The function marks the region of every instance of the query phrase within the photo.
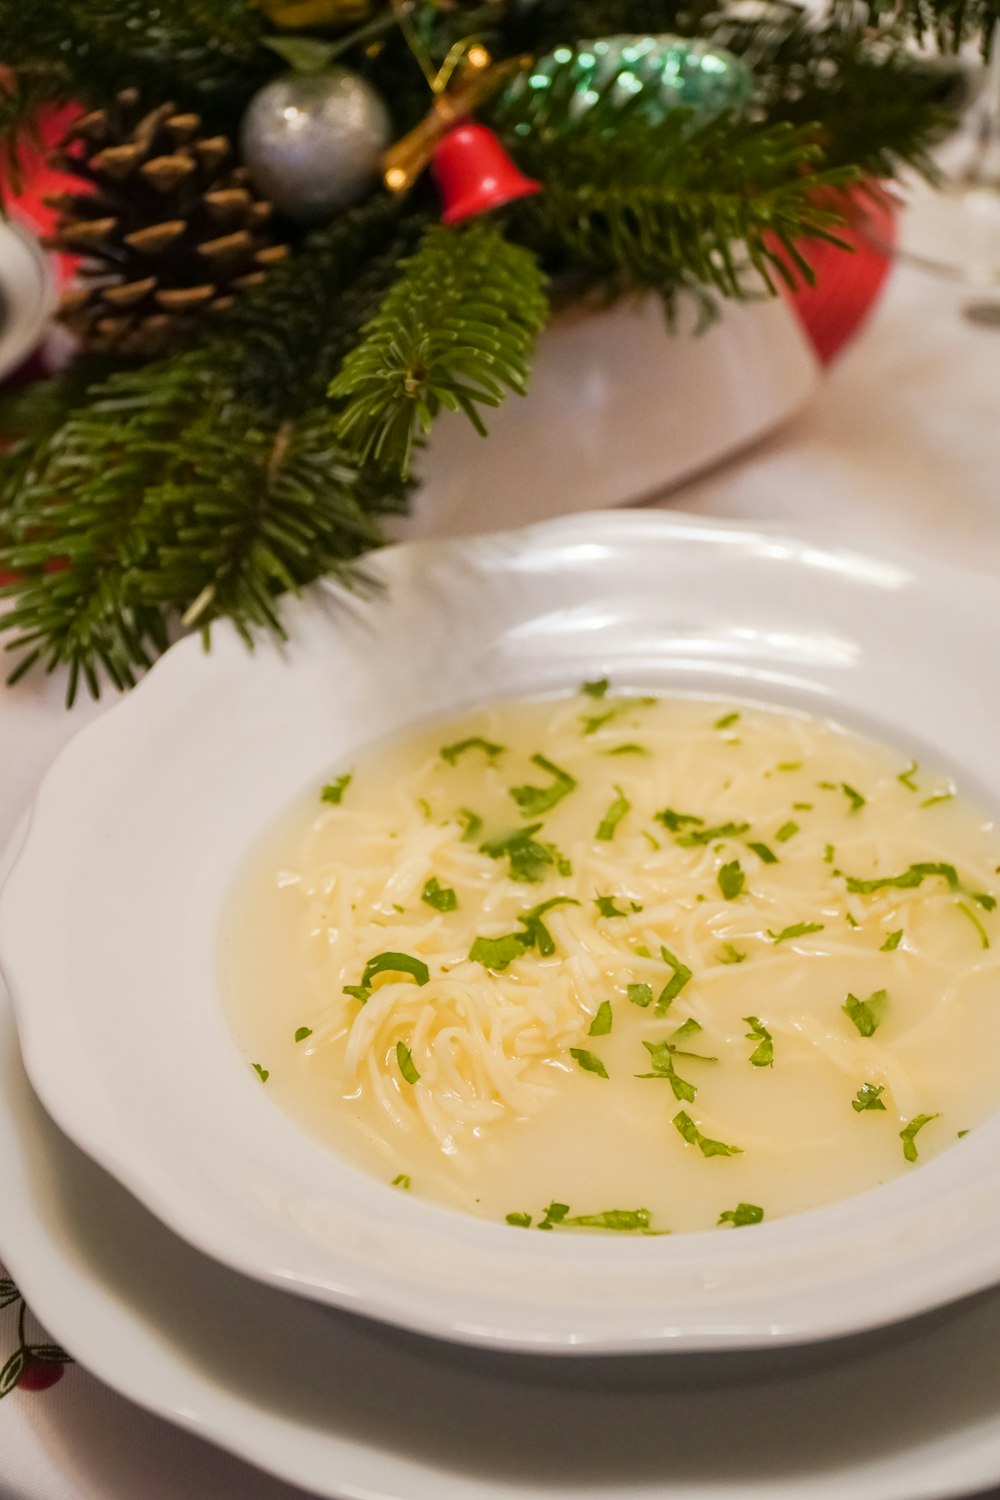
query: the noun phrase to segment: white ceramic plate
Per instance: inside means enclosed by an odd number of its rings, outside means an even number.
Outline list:
[[[246,848],[291,798],[389,730],[490,697],[567,686],[603,670],[634,685],[712,690],[804,705],[864,724],[916,754],[951,766],[979,799],[1000,804],[1000,700],[982,688],[1000,676],[994,582],[921,563],[871,557],[766,531],[643,514],[591,515],[503,536],[386,550],[373,564],[388,590],[363,601],[320,588],[289,613],[293,643],[248,655],[230,630],[219,631],[210,656],[193,640],[176,647],[130,699],[75,740],[43,782],[21,856],[0,900],[0,946],[31,1079],[60,1126],[177,1232],[219,1260],[269,1283],[431,1335],[510,1348],[552,1352],[722,1349],[817,1339],[875,1326],[937,1305],[1000,1280],[1000,1118],[942,1157],[874,1193],[742,1234],[631,1240],[524,1235],[396,1193],[328,1155],[273,1107],[233,1044],[217,996],[218,913]]]

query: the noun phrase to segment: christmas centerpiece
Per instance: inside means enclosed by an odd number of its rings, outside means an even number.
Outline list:
[[[355,560],[383,539],[382,518],[405,507],[424,439],[441,409],[461,411],[482,431],[485,411],[526,388],[535,341],[554,307],[653,291],[670,313],[687,298],[709,318],[720,303],[810,279],[808,240],[837,238],[845,185],[926,163],[925,150],[943,123],[951,74],[906,46],[906,17],[876,1],[835,8],[819,21],[784,0],[721,7],[666,0],[164,0],[153,11],[136,0],[0,0],[0,133],[11,181],[40,105],[57,100],[79,110],[56,154],[73,187],[56,198],[52,245],[80,258],[60,313],[79,345],[64,373],[0,403],[0,573],[13,675],[65,666],[71,700],[82,680],[95,695],[105,679],[124,689],[165,647],[174,623],[205,630],[226,615],[250,641],[259,626],[280,631],[280,596],[328,572],[350,577]],[[917,20],[935,19],[950,36],[984,19],[973,6],[921,2]]]

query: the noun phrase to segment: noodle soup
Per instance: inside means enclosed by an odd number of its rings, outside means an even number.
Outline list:
[[[713,700],[642,698],[594,681],[569,698],[497,705],[447,725],[425,728],[342,769],[284,818],[254,853],[226,918],[223,987],[237,1041],[273,1101],[332,1150],[397,1188],[519,1227],[646,1233],[740,1227],[807,1209],[874,1187],[951,1147],[1000,1105],[1000,991],[996,953],[1000,844],[993,823],[933,769],[817,718]]]

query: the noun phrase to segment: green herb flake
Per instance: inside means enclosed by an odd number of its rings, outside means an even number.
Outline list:
[[[481,832],[483,825],[483,820],[476,812],[463,808],[458,810],[456,816],[463,826],[462,842],[474,842]]]
[[[864,1001],[849,993],[844,1004],[841,1008],[852,1022],[862,1037],[871,1037],[880,1025],[888,1000],[887,990],[882,989],[875,992]]]
[[[532,1214],[524,1212],[514,1212],[506,1214],[505,1221],[507,1224],[515,1227],[530,1228],[532,1223]]]
[[[372,980],[381,973],[407,974],[412,977],[418,986],[426,985],[430,978],[428,966],[421,960],[405,953],[393,951],[386,951],[373,956],[366,964],[361,981],[361,987],[370,989]]]
[[[928,808],[953,800],[955,794],[951,791],[934,794],[921,801],[919,805],[922,808]]]
[[[761,860],[765,864],[770,865],[779,862],[778,858],[768,846],[761,842],[749,842],[748,846]]]
[[[418,798],[417,803],[425,819],[429,821],[432,817],[432,809],[430,803],[424,798]]]
[[[416,1085],[421,1076],[413,1062],[411,1052],[401,1040],[396,1045],[396,1056],[401,1075],[411,1086]]]
[[[523,913],[517,920],[526,929],[522,940],[526,948],[535,947],[542,957],[552,956],[556,950],[554,940],[541,918],[548,911],[559,906],[568,905],[578,906],[579,902],[573,898],[558,896],[545,901]]]
[[[915,793],[918,789],[913,779],[919,768],[918,764],[914,759],[904,771],[897,774],[897,780],[911,791]]]
[[[594,734],[606,724],[613,720],[623,710],[620,706],[611,708],[598,715],[581,717],[582,733],[586,736]]]
[[[909,866],[907,870],[898,875],[871,878],[845,877],[847,888],[850,892],[860,894],[871,894],[884,889],[910,889],[919,887],[925,879],[938,877],[945,880],[950,890],[958,891],[961,887],[954,865],[940,862],[919,862]]]
[[[898,949],[905,933],[903,929],[897,929],[888,935],[880,947],[880,951],[890,952]]]
[[[409,1174],[403,1173],[399,1173],[392,1181],[390,1185],[407,1191],[411,1189],[411,1178]]]
[[[511,933],[496,938],[478,937],[474,940],[468,956],[470,961],[476,962],[495,972],[501,972],[507,969],[512,962],[523,956],[528,946],[525,933]]]
[[[715,729],[723,730],[729,728],[740,719],[740,713],[735,711],[726,714],[719,718],[714,724]]]
[[[592,681],[588,681],[581,684],[580,693],[594,699],[600,699],[605,697],[610,685],[609,678],[605,677]]]
[[[545,788],[527,785],[510,788],[510,794],[525,817],[535,817],[547,813],[561,800],[576,788],[577,782],[570,774],[557,766],[541,753],[531,756],[531,763],[548,774],[552,779],[551,785]]]
[[[845,782],[840,783],[840,789],[848,799],[849,803],[849,813],[854,813],[859,811],[867,804],[867,799],[857,789]]]
[[[970,1133],[970,1129],[964,1129],[957,1132],[957,1138],[962,1139]]]
[[[294,1039],[295,1043],[299,1043],[313,1034],[313,1029],[306,1026],[301,1026],[294,1032]]]
[[[631,742],[627,742],[604,751],[600,753],[609,756],[638,755],[647,755],[650,753],[647,747],[637,743]]]
[[[349,773],[338,777],[332,782],[323,787],[321,793],[321,801],[328,804],[339,805],[342,801],[343,796],[354,777]]]
[[[676,1028],[670,1037],[670,1041],[674,1043],[700,1033],[703,1029],[700,1023],[694,1018],[688,1018]]]
[[[434,909],[440,912],[449,912],[455,910],[459,904],[454,888],[442,887],[436,877],[431,877],[424,885],[421,895],[423,901]]]
[[[757,1041],[758,1043],[751,1055],[749,1060],[752,1065],[758,1067],[773,1067],[774,1059],[773,1039],[771,1034],[758,1017],[751,1015],[743,1017],[744,1022],[750,1027],[750,1031],[746,1034],[748,1040]]]
[[[561,858],[552,846],[540,843],[534,837],[541,827],[541,823],[535,823],[528,827],[486,842],[480,845],[480,851],[494,859],[508,858],[509,862],[509,872],[512,879],[521,883],[538,883],[543,880],[548,869]]]
[[[814,804],[810,802],[798,801],[792,803],[792,810],[813,810]]]
[[[473,736],[442,748],[440,752],[441,758],[451,765],[454,766],[462,755],[472,750],[481,750],[490,762],[493,762],[506,751],[506,746],[491,742],[480,736]]]
[[[723,964],[728,965],[737,964],[746,960],[747,956],[745,953],[741,952],[731,943],[727,941],[718,957],[718,961]]]
[[[997,899],[993,895],[986,893],[971,893],[973,900],[983,909],[990,912],[996,909],[997,903]]]
[[[677,832],[683,828],[700,826],[704,824],[704,819],[695,815],[679,813],[669,808],[655,814],[655,819],[662,824],[669,832]]]
[[[824,930],[824,924],[805,922],[799,922],[783,929],[776,933],[769,929],[767,934],[773,943],[777,944]]]
[[[600,841],[609,841],[613,839],[618,825],[631,809],[631,805],[617,785],[614,789],[617,795],[598,826],[595,837]]]
[[[903,1144],[903,1156],[909,1162],[915,1162],[919,1158],[915,1139],[918,1133],[930,1122],[940,1117],[939,1113],[928,1114],[924,1113],[917,1116],[898,1133]]]
[[[782,843],[787,841],[799,831],[799,825],[791,819],[780,827],[774,836],[776,841]]]
[[[676,1100],[693,1102],[697,1093],[697,1087],[681,1077],[676,1073],[673,1059],[674,1047],[668,1042],[651,1042],[645,1039],[642,1044],[650,1054],[652,1072],[635,1075],[640,1078],[666,1079],[670,1084]]]
[[[628,916],[627,912],[618,908],[615,903],[618,898],[612,895],[608,896],[600,895],[594,898],[594,903],[598,908],[599,913],[602,918],[624,918]]]
[[[697,1145],[704,1157],[721,1156],[731,1156],[742,1154],[742,1149],[704,1136],[688,1113],[682,1110],[674,1117],[672,1122],[679,1133],[688,1144]]]
[[[582,1070],[596,1075],[606,1080],[609,1076],[607,1070],[603,1062],[593,1053],[581,1048],[570,1048],[570,1054]]]
[[[686,847],[704,846],[722,840],[740,837],[747,832],[750,826],[747,822],[740,823],[729,821],[714,826],[695,829],[677,835],[675,841],[679,846]]]
[[[367,986],[357,985],[345,985],[342,989],[343,993],[353,998],[359,1000],[363,1005],[370,997],[371,991]]]
[[[859,923],[849,911],[845,915],[845,920],[852,929],[858,929],[860,925]]]
[[[776,769],[780,772],[788,773],[797,771],[802,768],[802,761],[797,762],[786,762],[778,763]]]
[[[764,1217],[764,1210],[759,1206],[742,1202],[734,1209],[724,1211],[720,1216],[717,1222],[718,1227],[728,1223],[735,1227],[743,1227],[761,1223]]]
[[[269,1070],[263,1067],[260,1063],[254,1062],[252,1066],[254,1070],[258,1075],[262,1083],[266,1083],[270,1075]]]
[[[610,1001],[602,1001],[599,1005],[598,1009],[591,1022],[588,1032],[589,1036],[602,1036],[611,1032],[613,1023],[613,1013]]]
[[[541,1230],[551,1230],[554,1226],[563,1222],[569,1213],[569,1205],[554,1201],[548,1205],[537,1227]]]
[[[661,958],[674,971],[671,978],[661,992],[656,1002],[656,1013],[659,1017],[665,1014],[672,1002],[692,978],[692,971],[665,947],[661,945]]]
[[[724,864],[719,871],[717,877],[720,890],[725,900],[734,900],[742,893],[745,883],[745,875],[738,860]]]
[[[648,842],[651,848],[655,851],[659,851],[662,847],[658,840],[656,840],[647,830],[641,830],[643,838]]]
[[[973,911],[961,901],[956,903],[957,908],[967,919],[975,929],[979,936],[982,948],[990,949],[990,941],[987,932]]]
[[[652,1215],[648,1209],[641,1208],[633,1210],[614,1209],[594,1214],[587,1214],[564,1218],[561,1222],[566,1226],[592,1228],[623,1232],[644,1232],[650,1230]]]
[[[644,1008],[649,1006],[653,998],[653,992],[651,986],[647,983],[629,983],[627,987],[627,996],[630,1002]]]
[[[884,1093],[884,1085],[876,1085],[866,1082],[857,1092],[856,1096],[851,1102],[852,1109],[858,1113],[870,1111],[880,1111],[885,1112],[886,1107],[880,1096]]]
[[[823,858],[823,862],[830,864],[833,863],[835,856],[835,847],[831,844],[827,843],[825,846]]]

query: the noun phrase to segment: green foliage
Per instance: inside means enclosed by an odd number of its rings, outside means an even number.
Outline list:
[[[464,411],[480,433],[486,433],[478,407],[499,405],[509,390],[523,395],[534,341],[548,314],[543,275],[532,253],[507,241],[495,221],[476,221],[462,229],[428,228],[416,253],[401,263],[398,277],[330,387],[330,395],[347,402],[337,424],[338,435],[361,460],[407,474],[415,436],[425,435],[441,407]]]

